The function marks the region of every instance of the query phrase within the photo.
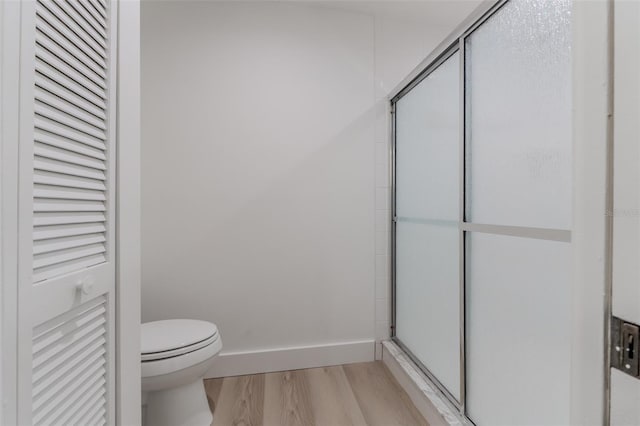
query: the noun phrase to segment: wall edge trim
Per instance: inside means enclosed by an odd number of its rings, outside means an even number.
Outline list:
[[[302,346],[275,348],[247,351],[242,351],[222,353],[216,358],[212,367],[205,375],[205,379],[290,370],[321,367],[361,362],[375,361],[375,339],[369,339],[344,342]]]

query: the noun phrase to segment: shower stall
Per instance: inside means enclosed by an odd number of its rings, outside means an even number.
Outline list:
[[[461,29],[426,67],[391,99],[392,119],[392,226],[393,338],[461,413],[480,425],[516,424],[523,418],[530,424],[570,424],[570,408],[572,215],[572,5],[569,0],[512,0],[498,2],[470,25]]]

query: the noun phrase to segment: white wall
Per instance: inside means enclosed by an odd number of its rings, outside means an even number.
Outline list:
[[[214,321],[222,331],[223,355],[210,375],[233,374],[373,359],[373,341],[389,337],[388,175],[388,116],[386,94],[441,41],[466,14],[447,18],[449,23],[434,25],[395,16],[381,16],[357,3],[344,10],[325,4],[305,4],[290,2],[142,2],[142,199],[143,321],[186,316]]]
[[[300,346],[366,342],[366,352],[359,351],[356,360],[373,358],[374,320],[374,234],[373,54],[372,21],[369,16],[292,4],[162,2],[142,4],[142,54],[143,140],[142,171],[143,321],[186,316],[213,321],[220,327],[225,352],[261,351]]]
[[[612,315],[636,323],[640,323],[640,159],[640,144],[638,139],[640,111],[640,84],[638,77],[640,70],[640,2],[615,2],[614,93],[614,168],[613,243]],[[611,396],[611,425],[632,425],[640,424],[640,380],[612,369]]]
[[[571,324],[571,416],[571,425],[601,425],[603,417],[604,367],[603,345],[604,337],[604,297],[606,290],[606,219],[603,213],[607,207],[607,158],[608,71],[607,66],[608,42],[607,3],[603,1],[589,2],[574,2],[572,13],[572,53],[573,163],[572,246],[573,256]]]

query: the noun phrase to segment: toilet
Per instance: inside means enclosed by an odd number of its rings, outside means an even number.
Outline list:
[[[212,416],[208,404],[203,382],[204,375],[223,346],[215,324],[206,321],[183,319],[173,319],[143,323],[141,329],[141,357],[143,420],[144,425],[163,426],[207,426],[211,424]]]

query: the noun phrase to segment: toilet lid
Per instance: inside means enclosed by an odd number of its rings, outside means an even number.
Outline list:
[[[143,355],[161,352],[172,351],[190,346],[210,340],[218,333],[216,325],[212,323],[199,320],[177,319],[144,323],[141,327],[141,352]]]

